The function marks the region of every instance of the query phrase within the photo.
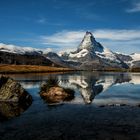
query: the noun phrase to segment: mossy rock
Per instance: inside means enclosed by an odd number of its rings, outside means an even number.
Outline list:
[[[3,76],[1,76],[0,79],[0,101],[15,102],[20,102],[29,101],[27,100],[31,101],[32,99],[31,95],[29,95],[27,91],[19,84],[21,83],[16,82],[16,81],[9,77]]]

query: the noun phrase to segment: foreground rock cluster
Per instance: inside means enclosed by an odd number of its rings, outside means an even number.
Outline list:
[[[29,102],[32,101],[32,97],[31,96],[20,84],[21,83],[16,82],[16,81],[9,77],[1,76],[0,79],[0,101],[3,102],[21,102],[21,103],[29,101]],[[73,99],[74,97],[74,91],[70,89],[66,88],[63,88],[58,85],[58,81],[55,79],[49,79],[46,83],[42,83],[40,90],[40,96],[45,99],[48,103],[57,103],[63,101],[68,101]]]

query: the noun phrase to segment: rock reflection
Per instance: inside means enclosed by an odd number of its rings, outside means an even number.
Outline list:
[[[28,102],[19,103],[9,102],[0,102],[0,121],[2,121],[15,117],[19,116],[29,108],[29,107],[32,103],[32,101],[28,101]]]

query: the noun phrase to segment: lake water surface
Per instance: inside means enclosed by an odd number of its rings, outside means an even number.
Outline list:
[[[47,140],[68,139],[72,140],[76,139],[91,140],[97,139],[110,140],[119,140],[136,139],[140,140],[140,97],[140,73],[124,73],[102,72],[77,72],[73,73],[44,74],[21,74],[9,75],[16,80],[32,95],[33,99],[32,104],[24,106],[13,104],[0,103],[0,140],[8,140],[15,139],[19,140],[26,139],[35,139],[39,140],[42,139]],[[73,99],[69,101],[62,102],[56,103],[49,103],[41,98],[39,94],[40,88],[41,83],[47,81],[50,77],[58,80],[58,84],[63,87],[71,89],[75,91],[75,95]]]

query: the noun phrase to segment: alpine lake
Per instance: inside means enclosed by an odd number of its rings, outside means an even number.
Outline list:
[[[140,140],[140,73],[114,72],[70,72],[66,73],[60,73],[26,74],[12,74],[8,75],[20,83],[29,93],[33,99],[32,103],[25,106],[19,106],[18,104],[6,103],[0,103],[0,140]],[[57,102],[48,102],[40,97],[40,87],[41,83],[47,81],[50,77],[57,80],[60,87],[69,88],[74,91],[74,97],[69,100],[65,101]]]

